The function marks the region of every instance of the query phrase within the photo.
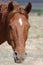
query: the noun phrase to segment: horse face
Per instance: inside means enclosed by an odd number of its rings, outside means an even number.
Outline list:
[[[27,12],[27,16],[24,15],[24,12],[23,14],[18,12],[15,14],[13,16],[9,21],[8,28],[9,29],[8,34],[8,41],[11,45],[14,51],[14,58],[16,62],[20,62],[24,59],[25,55],[25,47],[28,34],[28,30],[30,27],[30,25],[28,21],[28,16],[29,10],[28,12],[26,8],[27,8],[27,6],[24,10],[25,11]],[[29,6],[30,8],[30,5]]]

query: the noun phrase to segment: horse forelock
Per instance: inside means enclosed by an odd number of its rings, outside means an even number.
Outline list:
[[[18,5],[14,5],[14,10],[9,13],[9,16],[10,18],[14,16],[14,15],[18,13],[23,15],[27,17],[25,18],[28,18],[28,16],[26,12],[23,7],[21,7]]]

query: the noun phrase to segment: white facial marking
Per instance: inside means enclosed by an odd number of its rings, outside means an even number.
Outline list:
[[[22,27],[23,23],[22,20],[23,19],[19,18],[19,23]]]

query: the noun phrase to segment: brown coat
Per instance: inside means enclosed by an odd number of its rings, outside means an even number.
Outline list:
[[[6,41],[6,31],[5,20],[7,9],[7,4],[3,3],[4,4],[0,4],[0,44]]]

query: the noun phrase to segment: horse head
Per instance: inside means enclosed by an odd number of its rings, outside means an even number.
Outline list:
[[[8,4],[8,12],[11,12],[8,14],[8,18],[7,18],[7,40],[9,44],[11,44],[12,47],[14,52],[14,58],[16,62],[21,62],[24,59],[24,56],[25,56],[25,46],[26,46],[26,41],[28,36],[28,31],[30,27],[30,25],[28,20],[28,15],[31,10],[32,6],[30,2],[28,4],[25,8],[21,7],[19,5],[18,6],[17,5],[13,5],[13,3],[11,2]],[[16,6],[17,6],[17,7]],[[16,8],[15,8],[16,7]]]

